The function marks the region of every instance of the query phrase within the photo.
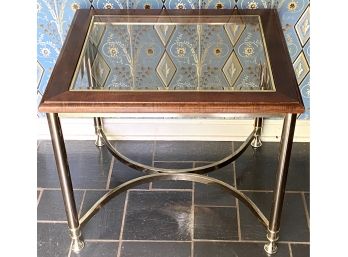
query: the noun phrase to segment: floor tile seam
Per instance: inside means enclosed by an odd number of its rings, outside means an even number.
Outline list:
[[[44,224],[67,224],[67,221],[65,220],[66,221],[62,220],[37,220],[37,223]]]
[[[215,243],[215,242],[218,243],[265,243],[268,241],[256,240],[248,240],[228,239],[224,239],[218,240],[220,239],[195,239],[192,241],[197,242],[205,242],[210,243],[208,242]]]
[[[194,237],[195,219],[195,205],[194,201],[195,197],[195,182],[192,182],[192,195],[191,193],[192,199],[191,212],[192,217],[191,230],[191,257],[194,257],[194,246],[193,241]],[[195,165],[195,163],[193,163],[193,168]]]
[[[289,244],[287,243],[292,244],[293,244],[297,245],[295,244],[302,245],[310,245],[310,242],[306,241],[286,241],[281,240],[277,241],[280,243],[284,243]]]
[[[119,237],[119,241],[117,253],[116,257],[120,257],[121,255],[122,246],[123,238],[123,234],[125,223],[125,219],[127,210],[129,194],[129,191],[127,191],[124,203],[124,207],[123,211],[121,224]]]
[[[237,224],[238,236],[240,242],[242,238],[241,231],[240,213],[239,201],[238,198],[235,199],[236,203],[237,220]],[[232,165],[234,180],[234,186],[236,190],[238,190],[237,186],[237,182],[236,169],[235,160],[233,163],[232,161]],[[233,140],[232,142],[232,151],[234,154],[235,150],[235,148]]]
[[[297,242],[293,241],[295,242],[289,241],[288,243],[291,245],[310,245],[310,242]]]
[[[236,190],[238,190],[237,179],[236,165],[236,161],[233,161],[232,164],[234,179],[234,185],[233,185]],[[233,152],[235,151],[234,148],[234,143],[232,140],[232,148]]]
[[[81,215],[82,211],[85,198],[87,190],[86,189],[83,193],[82,199],[81,200],[80,207],[78,213],[78,217],[81,218]]]
[[[122,242],[127,242],[144,243],[190,243],[193,241],[191,240],[135,240],[127,239],[123,239]]]
[[[242,237],[241,232],[241,227],[240,216],[239,201],[240,200],[236,199],[236,206],[237,218],[237,222],[238,236],[240,242]]]
[[[289,253],[290,257],[294,257],[293,256],[291,245],[289,242],[288,245]]]
[[[73,241],[74,240],[70,239],[71,242],[70,243],[69,249],[67,257],[71,257],[72,255],[72,247]]]
[[[207,161],[189,161],[191,160],[187,161],[175,161],[171,160],[169,161],[154,161],[154,163],[199,163],[210,164],[216,162],[214,161],[215,162]]]
[[[195,204],[194,207],[202,207],[217,208],[235,208],[236,210],[237,206],[235,205],[236,206],[222,205],[212,205],[206,204],[208,205],[202,204]]]
[[[109,190],[110,189],[110,185],[112,173],[115,160],[115,158],[113,157],[110,164],[109,171],[107,179],[106,190]]]
[[[37,207],[38,207],[43,194],[44,189],[43,191],[43,189],[38,190],[40,191],[39,196],[37,200]]]
[[[224,159],[231,154],[231,153],[227,155],[215,160],[193,160],[169,160],[154,160],[155,163],[159,162],[160,163],[189,163],[194,162],[199,163],[210,164],[218,162]]]
[[[162,188],[153,187],[147,191],[182,191],[186,192],[184,191],[192,192],[193,189],[191,188],[192,189],[188,188]],[[194,183],[191,181],[179,181],[182,182],[189,182]]]
[[[240,240],[226,240],[220,239],[222,240],[216,239],[193,239],[194,242],[215,242],[219,243],[220,242],[225,243],[223,242],[230,243],[228,242],[235,243],[266,243],[269,241],[265,240],[247,240],[243,239],[239,241]],[[308,242],[290,241],[279,241],[276,243],[285,244],[292,244],[297,245],[295,244],[302,245],[310,245],[310,243]]]
[[[86,191],[84,190],[91,191],[108,191],[106,188],[105,190],[105,186],[104,188],[73,188],[73,191]],[[49,191],[61,191],[61,188],[41,188],[42,190]],[[108,189],[110,190],[112,189]]]
[[[273,193],[273,190],[269,190],[257,189],[237,189],[242,192],[246,192],[263,193]],[[290,194],[294,194],[309,193],[309,191],[296,191],[286,190],[285,193]]]
[[[306,218],[308,229],[309,231],[310,229],[310,218],[307,204],[304,193],[302,193],[301,196],[304,208]]]
[[[136,191],[153,192],[192,192],[193,189],[169,189],[157,188],[153,188],[151,189],[130,189],[127,191]]]
[[[235,185],[234,187],[239,191],[243,192],[260,193],[273,193],[273,190],[265,190],[247,189],[238,189]],[[113,188],[106,189],[104,188],[73,188],[74,191],[82,191],[86,190],[93,191],[99,191],[112,190]],[[311,192],[309,191],[285,191],[285,193],[290,194],[302,194],[300,193],[308,194]],[[42,190],[51,191],[57,191],[62,189],[60,188],[50,188],[40,187],[36,189],[40,191]],[[138,189],[135,188],[131,189],[128,190],[150,190],[148,189]],[[175,190],[192,190],[190,189],[172,189]]]
[[[240,240],[242,241],[237,240],[233,240],[203,239],[183,240],[138,240],[126,239],[122,239],[122,242],[146,243],[183,243],[200,242],[227,242],[236,243],[265,243],[268,241],[266,240]],[[288,241],[279,241],[277,242],[281,244],[300,245],[310,245],[310,243],[308,242]],[[90,242],[120,242],[119,240],[97,239],[86,239],[83,241]]]
[[[99,242],[110,243],[108,242],[113,243],[119,243],[119,240],[107,239],[84,239],[85,242],[93,242],[97,243]]]
[[[151,161],[152,167],[155,167],[155,160],[154,162],[155,156],[156,144],[156,140],[154,140],[153,144],[152,155],[152,159]],[[150,182],[149,185],[149,190],[151,190],[153,186],[153,182]]]

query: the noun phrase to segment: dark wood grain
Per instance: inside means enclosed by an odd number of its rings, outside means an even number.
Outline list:
[[[39,107],[40,112],[71,113],[149,113],[153,112],[160,113],[282,113],[304,113],[304,107],[297,83],[296,78],[283,34],[277,11],[273,9],[265,9],[263,10],[78,10],[73,21],[60,55],[58,59]],[[123,15],[122,21],[134,22],[134,15],[146,15],[147,19],[162,21],[168,19],[180,19],[180,16],[195,15],[191,22],[206,22],[207,18],[201,16],[206,15],[216,16],[221,15],[260,15],[274,80],[276,88],[275,92],[192,92],[146,92],[126,91],[122,92],[102,91],[69,91],[71,82],[88,29],[91,19],[93,15],[99,15],[103,21],[115,21],[115,15]]]

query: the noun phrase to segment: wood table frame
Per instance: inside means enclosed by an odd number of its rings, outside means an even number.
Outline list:
[[[46,112],[65,206],[70,234],[73,241],[73,250],[78,253],[83,247],[80,225],[88,221],[105,203],[118,194],[136,185],[157,180],[186,180],[209,184],[215,184],[241,200],[256,216],[268,231],[267,236],[268,242],[265,246],[265,251],[270,254],[276,253],[277,249],[276,241],[279,237],[280,221],[292,144],[297,115],[305,110],[297,84],[296,78],[278,17],[277,10],[271,9],[263,10],[77,10],[75,16],[39,107],[39,112]],[[124,15],[125,19],[131,20],[136,15],[156,16],[163,18],[171,16],[194,15],[198,21],[204,16],[235,15],[260,15],[265,42],[269,51],[268,53],[276,90],[271,92],[172,92],[136,92],[132,91],[116,92],[73,91],[69,90],[90,23],[93,15]],[[195,169],[173,170],[158,169],[137,163],[120,154],[108,141],[103,130],[101,117],[113,117],[119,114],[153,115],[172,115],[207,116],[216,114],[225,115],[237,114],[255,118],[254,130],[237,152],[221,160],[214,164]],[[94,118],[97,137],[96,143],[98,147],[106,146],[114,156],[128,165],[149,174],[127,182],[113,189],[102,197],[82,218],[78,218],[63,135],[60,123],[59,114],[68,114],[86,116]],[[260,138],[262,125],[262,116],[285,116],[280,144],[277,173],[270,219],[268,220],[251,200],[235,188],[221,181],[204,176],[190,173],[205,173],[223,167],[238,158],[250,144],[254,147],[261,147],[261,142]]]

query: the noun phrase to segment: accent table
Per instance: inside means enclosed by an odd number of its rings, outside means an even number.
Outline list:
[[[277,13],[273,8],[264,10],[77,10],[64,44],[39,107],[39,112],[46,112],[70,233],[75,253],[80,251],[84,245],[81,235],[81,227],[108,201],[122,192],[137,185],[158,180],[184,180],[207,184],[213,184],[232,194],[248,207],[266,229],[268,242],[264,248],[269,255],[276,252],[287,175],[297,114],[304,112],[304,107]],[[121,154],[109,141],[103,129],[102,117],[218,117],[255,117],[254,129],[236,152],[215,163],[192,169],[164,169],[148,166],[134,161]],[[91,117],[95,121],[96,147],[106,147],[115,158],[135,169],[142,171],[147,175],[126,182],[109,191],[101,198],[79,219],[77,214],[69,168],[60,119],[61,115],[77,117]],[[277,174],[270,217],[269,220],[249,198],[233,186],[202,174],[218,169],[236,160],[250,144],[254,148],[262,146],[261,135],[263,117],[283,116],[284,120],[279,152]]]

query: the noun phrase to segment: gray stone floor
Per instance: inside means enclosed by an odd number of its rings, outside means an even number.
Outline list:
[[[243,257],[268,256],[262,251],[266,232],[249,210],[233,197],[213,186],[195,183],[166,181],[143,184],[120,195],[109,202],[84,226],[82,232],[87,246],[78,254],[72,253],[63,204],[50,141],[39,141],[38,146],[37,197],[38,201],[37,228],[37,248],[39,257],[67,256],[94,257],[188,257],[236,256]],[[104,147],[100,149],[95,146],[93,141],[67,141],[66,144],[77,207],[80,217],[108,190],[130,179],[142,176],[142,173],[131,169],[113,158]],[[284,204],[280,236],[279,250],[275,257],[309,257],[309,143],[294,143]],[[123,154],[141,163],[167,168],[188,168],[207,164],[222,158],[234,151],[241,142],[195,142],[179,141],[175,142],[159,141],[118,141],[114,142]],[[208,176],[220,179],[238,188],[250,197],[267,216],[270,212],[273,186],[277,161],[278,143],[264,143],[262,147],[256,150],[250,147],[237,161],[219,170],[209,173]]]

